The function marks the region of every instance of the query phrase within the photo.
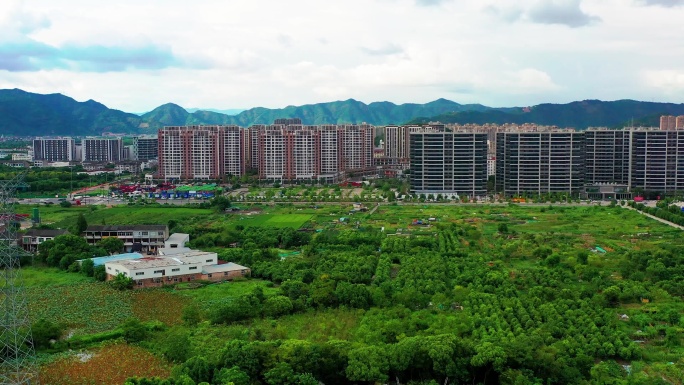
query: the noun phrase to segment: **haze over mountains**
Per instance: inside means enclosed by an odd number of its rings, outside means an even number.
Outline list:
[[[106,132],[128,134],[155,133],[158,128],[169,125],[193,125],[234,124],[245,127],[255,124],[270,124],[277,118],[301,118],[304,124],[336,124],[365,122],[375,125],[414,123],[437,121],[448,123],[498,123],[533,123],[582,129],[599,126],[620,127],[632,123],[636,125],[657,126],[661,114],[684,115],[684,104],[643,102],[630,100],[609,101],[588,100],[562,104],[542,104],[526,108],[521,107],[493,108],[478,104],[461,104],[443,99],[423,104],[396,104],[389,102],[376,102],[367,104],[352,99],[348,100],[272,109],[257,107],[232,115],[212,111],[198,110],[189,111],[172,103],[164,104],[145,114],[138,115],[109,108],[95,101],[78,102],[61,94],[36,94],[17,89],[0,90],[0,135],[36,136],[65,135],[77,136],[100,135]]]

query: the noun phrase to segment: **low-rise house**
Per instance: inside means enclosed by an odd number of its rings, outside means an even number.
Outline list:
[[[155,254],[159,248],[164,247],[165,241],[168,237],[168,227],[165,225],[122,225],[118,226],[98,225],[90,225],[86,230],[84,236],[88,243],[93,245],[97,243],[101,240],[108,237],[116,237],[120,239],[124,242],[124,249],[126,252],[139,251]]]
[[[38,246],[42,243],[48,240],[52,240],[58,236],[67,234],[69,232],[66,230],[42,229],[29,229],[26,233],[21,236],[20,241],[21,247],[26,251],[34,253],[38,252]]]
[[[158,287],[169,284],[199,280],[221,281],[233,279],[242,276],[248,276],[251,272],[249,268],[232,263],[220,264],[216,253],[194,250],[187,252],[174,254],[170,256],[163,256],[147,257],[106,262],[105,267],[108,281],[121,274],[133,279],[137,288]]]

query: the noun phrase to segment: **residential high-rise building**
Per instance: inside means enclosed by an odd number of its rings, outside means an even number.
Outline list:
[[[674,116],[664,115],[660,117],[660,130],[672,130],[676,129],[676,117]]]
[[[589,185],[613,183],[611,184],[627,184],[629,179],[630,149],[630,130],[589,129],[585,131],[585,162],[586,166],[585,179],[585,183]]]
[[[34,160],[50,162],[67,162],[76,160],[75,145],[74,139],[70,138],[39,138],[33,140],[33,156]]]
[[[681,116],[677,116],[675,120],[675,129],[679,130],[683,130],[684,128],[684,115],[679,115]]]
[[[222,143],[223,147],[222,151],[224,159],[223,160],[223,168],[222,172],[227,176],[240,176],[245,174],[247,163],[245,159],[246,152],[244,150],[245,139],[244,137],[248,130],[244,130],[237,126],[232,125],[223,127],[223,138]]]
[[[629,131],[630,137],[630,163],[629,186],[630,190],[640,190],[670,194],[676,191],[684,192],[684,130],[670,130],[666,131],[646,129],[632,129]]]
[[[155,135],[141,135],[133,138],[134,160],[145,161],[153,160],[158,158],[158,137]]]
[[[341,125],[337,127],[341,132],[343,163],[342,161],[343,170],[347,173],[367,172],[373,170],[374,127],[365,123],[358,125]]]
[[[585,165],[584,158],[584,133],[571,130],[547,130],[549,131],[526,132],[517,131],[497,133],[496,172],[496,191],[509,195],[518,195],[527,193],[538,194],[557,192],[562,193],[579,193],[584,184]]]
[[[248,132],[248,138],[246,138],[246,150],[245,152],[249,155],[246,159],[247,169],[254,170],[259,170],[260,166],[260,161],[261,157],[260,152],[260,133],[266,129],[266,125],[254,125],[249,127],[246,131]]]
[[[124,160],[124,148],[122,138],[87,138],[82,140],[82,162],[118,162]]]
[[[270,127],[258,130],[259,139],[258,143],[259,151],[259,173],[260,179],[279,180],[283,181],[286,177],[285,172],[286,152],[286,144],[284,126],[268,126]]]
[[[318,128],[318,138],[320,142],[319,146],[318,163],[318,178],[326,183],[333,183],[337,181],[341,178],[342,164],[342,144],[341,133],[336,125],[323,125]]]
[[[158,173],[160,178],[167,179],[219,179],[223,177],[223,154],[222,143],[224,139],[223,135],[224,129],[220,126],[178,126],[174,127],[165,127],[158,132],[158,142],[159,146],[158,153],[159,162]]]
[[[411,192],[419,194],[441,194],[446,195],[455,194],[473,197],[487,195],[487,133],[459,132],[437,132],[430,130],[416,130],[409,134],[410,139],[411,181]]]

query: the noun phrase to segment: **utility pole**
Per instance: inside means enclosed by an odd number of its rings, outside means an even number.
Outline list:
[[[26,186],[23,182],[24,174],[18,174],[14,179],[0,182],[0,305],[2,309],[0,313],[0,385],[35,385],[40,384],[35,366],[35,352],[33,344],[27,300],[20,277],[20,257],[26,253],[17,246],[16,217],[13,208],[15,195],[17,188]]]

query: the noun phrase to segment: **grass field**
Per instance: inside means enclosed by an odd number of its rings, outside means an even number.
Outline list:
[[[66,228],[75,224],[79,214],[82,212],[89,224],[125,225],[130,224],[166,224],[172,219],[178,222],[188,222],[211,219],[216,214],[210,209],[202,209],[186,207],[166,206],[156,206],[146,207],[121,205],[108,208],[101,206],[79,207],[64,208],[57,206],[40,206],[40,213],[42,222],[62,228]],[[25,213],[30,214],[32,209],[36,205],[17,205],[16,213]]]
[[[312,218],[312,215],[308,214],[261,214],[261,215],[249,217],[244,217],[240,223],[241,225],[246,226],[268,227],[275,228],[284,228],[289,227],[297,229]]]
[[[210,309],[215,303],[227,300],[232,297],[238,297],[252,292],[257,287],[262,287],[265,295],[268,296],[275,294],[279,289],[267,286],[268,282],[256,279],[242,281],[228,282],[210,285],[197,289],[181,290],[175,291],[176,295],[184,297],[193,301],[206,309]]]
[[[22,282],[25,287],[48,287],[68,285],[83,283],[95,282],[94,278],[83,276],[85,275],[71,273],[55,268],[38,268],[29,266],[21,269],[21,276]],[[4,282],[0,282],[0,287],[4,286]]]

